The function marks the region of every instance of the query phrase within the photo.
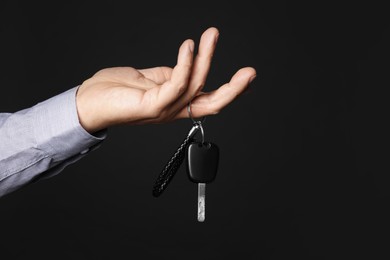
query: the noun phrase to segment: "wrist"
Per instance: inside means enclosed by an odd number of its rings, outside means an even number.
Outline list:
[[[87,132],[91,134],[100,130],[104,128],[105,127],[99,127],[99,123],[97,121],[95,117],[95,111],[93,111],[90,107],[88,98],[83,90],[83,85],[82,85],[78,87],[76,94],[76,105],[79,122],[80,124]]]

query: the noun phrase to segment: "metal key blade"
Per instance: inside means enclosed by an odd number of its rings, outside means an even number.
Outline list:
[[[198,186],[198,213],[197,218],[199,222],[204,222],[205,220],[205,198],[206,184],[204,183],[199,183]]]

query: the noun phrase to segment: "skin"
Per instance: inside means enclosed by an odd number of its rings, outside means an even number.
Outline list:
[[[217,114],[247,89],[250,83],[256,76],[256,70],[251,67],[245,67],[240,69],[232,76],[231,80],[213,91],[206,93],[202,91],[208,74],[218,39],[219,33],[218,28],[210,27],[201,34],[197,55],[194,54],[195,42],[191,39],[185,40],[179,48],[177,63],[174,68],[164,66],[144,69],[137,69],[130,67],[117,67],[102,69],[90,78],[83,82],[77,92],[76,101],[80,124],[90,133],[116,125],[158,124],[189,117],[187,106],[191,100],[191,115],[195,118]]]

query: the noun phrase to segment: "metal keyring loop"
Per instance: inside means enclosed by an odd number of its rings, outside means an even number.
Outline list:
[[[201,121],[198,121],[197,123],[199,127],[201,133],[202,139],[202,144],[206,143],[205,142],[205,136],[203,127]]]
[[[195,126],[200,129],[200,130],[202,137],[202,144],[206,143],[205,142],[205,135],[204,130],[202,125],[206,118],[207,117],[201,117],[203,118],[199,120],[195,120],[192,116],[191,109],[191,103],[190,101],[187,107],[187,110],[189,114],[190,119],[193,121],[194,126]]]
[[[200,123],[200,124],[204,123],[204,122],[206,118],[205,116],[203,117],[199,120],[195,120],[192,115],[191,108],[191,100],[188,104],[187,109],[189,116],[189,118],[193,121],[194,125],[196,123]]]

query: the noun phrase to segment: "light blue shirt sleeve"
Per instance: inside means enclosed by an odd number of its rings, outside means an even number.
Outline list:
[[[93,150],[99,147],[101,143],[106,137],[107,133],[106,129],[98,132],[91,135],[80,125],[77,112],[76,101],[77,86],[31,107],[14,113],[0,113],[0,197],[10,193],[26,185],[42,179],[51,177],[59,173],[68,165],[75,162],[83,157]]]

